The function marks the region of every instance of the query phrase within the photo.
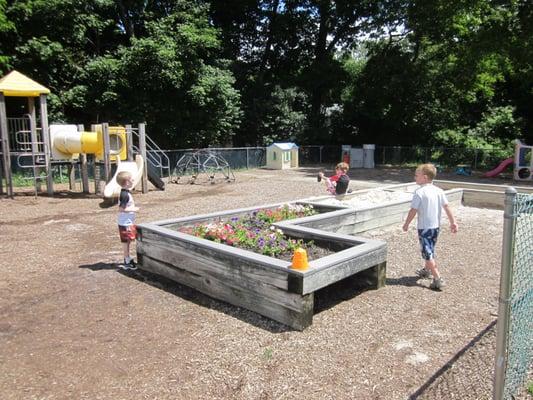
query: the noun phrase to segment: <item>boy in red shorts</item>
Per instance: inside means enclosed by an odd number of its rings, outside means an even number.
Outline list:
[[[133,187],[133,179],[131,173],[127,171],[122,171],[117,174],[117,183],[122,187],[119,197],[119,203],[118,224],[120,239],[123,244],[124,258],[124,264],[119,266],[126,270],[135,270],[137,267],[131,256],[130,258],[130,243],[136,239],[135,213],[140,209],[135,205],[130,189]]]

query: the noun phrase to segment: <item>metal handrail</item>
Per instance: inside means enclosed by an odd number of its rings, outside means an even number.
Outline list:
[[[160,176],[163,177],[164,175],[164,171],[165,169],[170,177],[170,159],[162,149],[147,135],[145,135],[146,141],[146,154],[147,158],[146,162],[150,162],[151,165],[159,170]],[[139,134],[136,129],[132,129],[132,133],[139,139]],[[133,145],[132,147],[135,152],[140,153],[140,150],[138,146]]]

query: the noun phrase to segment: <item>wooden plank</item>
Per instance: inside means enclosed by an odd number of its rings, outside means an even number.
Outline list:
[[[378,289],[385,286],[386,280],[386,262],[381,263],[360,272],[352,278],[357,278],[357,283],[363,283],[364,286],[369,287],[374,289]]]
[[[449,189],[460,188],[464,190],[475,190],[500,192],[504,193],[508,185],[487,184],[479,183],[474,183],[458,181],[435,180],[434,183],[438,186],[445,190]],[[512,186],[520,193],[533,193],[533,187],[529,186]]]
[[[503,210],[504,206],[505,193],[501,192],[482,190],[469,190],[464,190],[464,205],[474,207],[497,209]]]
[[[354,224],[351,228],[351,232],[342,232],[344,233],[355,234],[359,234],[371,230],[376,229],[380,229],[392,226],[401,224],[405,219],[408,213],[408,209],[405,212],[391,215],[385,215],[371,219],[366,219],[358,222]]]
[[[76,164],[75,162],[71,162],[71,163],[67,165],[67,172],[69,179],[69,190],[73,191],[74,189],[75,191],[75,170]]]
[[[93,162],[94,176],[95,194],[100,196],[103,192],[103,188],[101,180],[101,166],[96,157],[97,156],[93,156],[92,158]],[[98,130],[98,125],[96,124],[92,124],[91,127],[91,131],[93,132],[97,132]]]
[[[0,159],[0,195],[2,195],[4,194],[3,183],[3,175],[4,171],[3,164],[3,159],[4,158]],[[0,133],[0,141],[1,139],[1,131]]]
[[[211,276],[207,277],[191,273],[191,272],[177,269],[173,266],[154,259],[148,256],[144,255],[139,259],[139,265],[141,269],[160,275],[193,288],[211,297],[252,311],[298,330],[302,330],[311,325],[313,316],[314,298],[313,294],[302,296],[281,291],[279,291],[279,295],[298,299],[300,304],[299,311],[288,309],[245,289],[239,288],[229,287],[226,282],[220,281],[216,278]]]
[[[257,280],[280,289],[287,290],[287,275],[291,272],[287,269],[284,270],[273,268],[263,264],[253,264],[251,261],[240,258],[236,255],[229,255],[218,252],[214,252],[207,249],[195,246],[183,241],[167,238],[147,235],[144,231],[142,240],[138,241],[138,252],[142,252],[146,253],[152,250],[164,250],[169,252],[167,262],[173,264],[177,264],[182,262],[186,259],[192,263],[189,268],[193,271],[197,268],[210,269],[218,273],[223,273],[228,275],[232,275],[237,273],[242,276]],[[182,268],[186,268],[185,264]],[[166,256],[161,255],[162,258]]]
[[[349,226],[356,222],[355,210],[346,208],[346,209],[341,210],[330,213],[326,218],[324,215],[316,215],[289,222],[285,223],[296,226],[300,226],[329,231],[334,231],[335,227]]]
[[[165,220],[155,221],[151,225],[167,226],[170,229],[175,229],[182,226],[195,224],[220,219],[225,219],[247,215],[252,212],[263,209],[272,209],[287,204],[286,202],[257,206],[243,208],[216,212],[185,217],[175,218]],[[309,204],[298,201],[295,204]],[[305,218],[312,218],[313,216]],[[293,221],[298,221],[299,220],[291,220]]]
[[[144,194],[148,193],[149,190],[148,185],[148,169],[147,165],[148,161],[147,158],[146,137],[145,124],[140,122],[138,126],[139,144],[139,150],[144,162],[144,167],[143,169],[141,182],[142,192]]]
[[[14,196],[12,175],[11,164],[10,151],[9,136],[7,122],[7,117],[5,103],[5,99],[4,94],[0,91],[0,134],[2,157],[2,162],[3,174],[6,184],[6,192],[9,197],[13,199]],[[0,187],[2,186],[2,182],[0,182]]]
[[[288,303],[284,303],[288,300],[279,295],[280,290],[286,292],[288,286],[287,282],[288,273],[283,277],[276,277],[276,279],[272,279],[271,272],[264,268],[246,264],[239,264],[234,261],[230,264],[225,259],[208,259],[192,252],[185,253],[176,249],[169,250],[169,249],[152,244],[148,244],[141,242],[137,253],[158,260],[172,266],[178,269],[202,276],[211,276],[227,284],[230,287],[249,290],[257,293],[265,298],[269,298],[274,302],[285,306],[288,308],[297,310],[298,304]]]
[[[42,140],[44,144],[45,167],[47,176],[47,194],[52,197],[54,193],[53,184],[53,175],[51,159],[51,152],[52,144],[50,138],[47,107],[47,98],[45,94],[41,94],[39,97],[40,107],[40,113]]]
[[[385,246],[383,246],[358,257],[345,260],[339,263],[333,268],[327,268],[319,273],[315,273],[309,276],[305,276],[303,281],[302,294],[307,294],[329,285],[347,277],[386,261],[387,250]]]
[[[104,177],[105,185],[112,179],[111,172],[111,167],[110,146],[109,123],[102,123],[102,135],[104,150],[103,155]]]
[[[290,262],[260,254],[250,251],[204,239],[176,231],[170,230],[164,227],[156,226],[149,224],[140,224],[137,229],[139,241],[145,236],[150,237],[151,234],[155,241],[163,239],[180,242],[188,248],[194,249],[199,248],[206,254],[210,254],[213,252],[218,252],[226,255],[230,257],[237,257],[245,259],[250,259],[256,263],[285,272],[289,266]]]
[[[127,156],[127,161],[134,161],[133,144],[133,139],[132,128],[131,124],[127,124],[125,125],[126,135],[126,146],[127,152],[126,150]]]
[[[82,185],[82,192],[85,193],[89,193],[89,182],[87,162],[87,156],[84,152],[79,155],[80,167],[80,173]],[[78,123],[77,128],[80,133],[84,131],[84,125]]]

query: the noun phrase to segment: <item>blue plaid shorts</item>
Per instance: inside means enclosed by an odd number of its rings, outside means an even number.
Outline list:
[[[435,247],[436,243],[439,233],[439,228],[432,229],[418,229],[418,235],[421,248],[421,252],[423,260],[430,260],[435,258]]]

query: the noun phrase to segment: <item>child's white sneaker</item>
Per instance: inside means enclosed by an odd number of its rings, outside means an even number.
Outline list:
[[[431,289],[436,290],[442,290],[442,289],[445,285],[445,283],[443,279],[441,278],[434,278],[430,286]]]
[[[132,258],[128,263],[125,259],[124,262],[124,264],[119,265],[119,267],[125,270],[137,270],[137,266],[135,262],[134,262]]]

